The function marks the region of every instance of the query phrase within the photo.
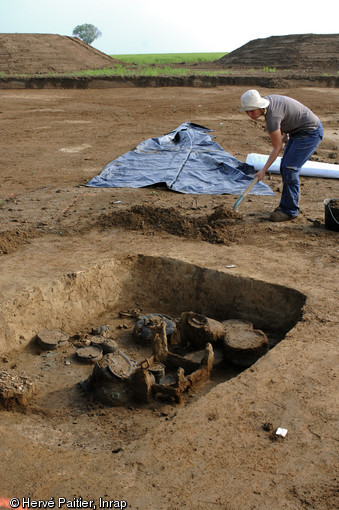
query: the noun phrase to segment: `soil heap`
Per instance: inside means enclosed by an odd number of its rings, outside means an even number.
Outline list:
[[[2,33],[0,36],[0,72],[8,74],[14,73],[33,74],[45,74],[51,72],[56,72],[61,73],[89,69],[97,69],[110,67],[119,62],[84,42],[80,39],[75,37],[63,36],[56,34],[12,34]]]
[[[318,73],[327,70],[339,70],[339,34],[296,34],[298,35],[274,36],[266,38],[255,39],[217,60],[216,63],[221,64],[226,67],[248,67],[252,68],[273,67],[279,69],[295,69],[317,71]]]

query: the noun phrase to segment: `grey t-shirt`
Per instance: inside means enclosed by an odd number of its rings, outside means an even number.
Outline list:
[[[302,131],[310,131],[314,130],[318,127],[320,120],[311,110],[299,102],[289,97],[278,95],[269,95],[264,97],[270,102],[265,116],[267,131],[271,133],[280,128],[283,133],[293,134]]]

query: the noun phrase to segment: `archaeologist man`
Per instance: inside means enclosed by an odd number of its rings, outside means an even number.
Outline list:
[[[301,168],[312,155],[323,138],[323,127],[318,117],[308,108],[299,102],[289,97],[274,94],[261,97],[257,90],[248,90],[241,97],[241,103],[240,112],[245,111],[251,119],[255,120],[264,115],[267,130],[270,136],[273,148],[263,168],[255,174],[259,181],[263,179],[267,171],[279,155],[283,144],[286,143],[280,166],[280,172],[282,176],[283,188],[279,207],[271,213],[270,220],[276,222],[292,220],[299,214],[299,175]]]

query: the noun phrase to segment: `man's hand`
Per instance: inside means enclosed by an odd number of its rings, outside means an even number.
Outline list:
[[[260,181],[264,179],[266,172],[263,168],[261,171],[260,169],[260,171],[256,173],[254,177],[257,177],[258,179],[258,181]]]

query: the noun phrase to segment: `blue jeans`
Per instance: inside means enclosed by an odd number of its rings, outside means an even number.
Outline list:
[[[318,128],[312,131],[302,131],[290,136],[288,143],[286,145],[283,156],[281,160],[280,171],[283,183],[283,189],[279,208],[285,213],[292,217],[296,217],[299,212],[299,191],[300,185],[299,180],[299,176],[301,168],[312,155],[320,143],[323,137],[323,127],[320,122]]]

